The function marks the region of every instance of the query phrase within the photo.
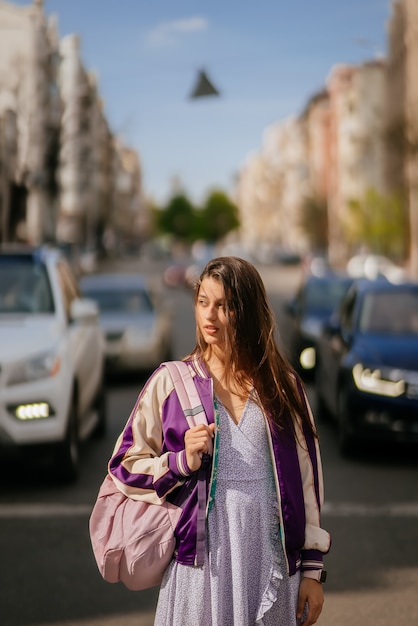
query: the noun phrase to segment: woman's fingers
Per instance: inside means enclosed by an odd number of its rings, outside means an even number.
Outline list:
[[[209,447],[209,443],[213,436],[214,430],[214,425],[208,426],[201,424],[186,431],[185,436],[185,441],[186,459],[189,467],[193,472],[200,468],[202,455],[208,452]]]

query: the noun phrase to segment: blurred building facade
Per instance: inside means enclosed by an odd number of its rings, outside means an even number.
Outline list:
[[[306,143],[301,122],[296,118],[289,118],[283,122],[273,124],[264,130],[262,147],[259,153],[252,154],[247,160],[238,178],[235,194],[235,201],[240,210],[241,232],[242,243],[250,250],[259,250],[262,246],[268,249],[277,248],[285,251],[305,247],[305,235],[301,226],[300,218],[302,207],[307,190]]]
[[[50,187],[54,166],[51,151],[56,140],[59,122],[59,101],[53,88],[56,83],[55,62],[57,55],[57,39],[54,21],[47,21],[43,11],[42,3],[38,0],[28,7],[18,7],[4,2],[0,2],[0,113],[1,129],[0,142],[1,209],[1,241],[30,238],[35,242],[51,238],[53,234],[54,193]]]
[[[409,223],[409,239],[405,244],[408,252],[410,273],[413,277],[418,278],[418,75],[416,69],[418,61],[418,4],[413,0],[395,0],[392,4],[392,9],[388,27],[388,41],[386,93],[385,103],[386,107],[386,182],[388,193],[396,194],[406,206]]]
[[[361,200],[368,188],[384,191],[384,144],[383,140],[384,114],[385,64],[380,60],[357,66],[335,66],[331,72],[324,90],[312,97],[299,117],[285,120],[266,129],[259,159],[254,154],[244,166],[238,179],[236,200],[240,210],[244,244],[251,242],[252,247],[263,240],[268,228],[268,241],[303,253],[308,251],[311,244],[303,227],[303,214],[308,201],[323,204],[328,212],[329,252],[332,262],[341,264],[350,251],[346,234],[350,218],[350,203]],[[258,223],[254,218],[261,214],[265,218]]]
[[[141,175],[142,170],[137,152],[125,146],[118,138],[114,138],[113,147],[113,159],[112,168],[114,184],[113,189],[113,204],[119,209],[113,212],[107,226],[116,233],[123,233],[124,238],[121,243],[127,251],[134,249],[138,242],[141,243],[151,235],[152,227],[151,214],[147,211]]]
[[[411,239],[410,254],[410,269],[413,276],[418,279],[418,75],[417,71],[418,63],[418,3],[414,0],[404,0],[406,13],[405,20],[406,29],[405,33],[406,57],[406,68],[405,72],[406,84],[406,100],[407,154],[406,158],[407,166],[407,177]]]
[[[239,172],[235,197],[240,213],[242,243],[251,248],[257,248],[265,240],[278,247],[284,244],[304,254],[312,245],[302,227],[307,203],[325,207],[328,234],[327,253],[333,265],[343,265],[362,242],[355,239],[352,206],[365,207],[365,196],[371,189],[383,198],[395,194],[400,200],[404,211],[409,214],[408,240],[404,247],[412,275],[418,278],[418,72],[418,2],[414,0],[394,0],[387,28],[387,58],[370,60],[358,65],[337,65],[332,68],[323,90],[311,98],[298,118],[280,121],[265,130],[260,151],[251,155]]]
[[[330,138],[329,183],[327,200],[328,212],[329,246],[328,251],[331,263],[341,266],[355,250],[356,242],[350,239],[351,206],[357,203],[361,205],[368,190],[372,189],[384,194],[384,144],[383,133],[385,121],[384,103],[385,87],[385,64],[381,61],[375,61],[356,66],[341,65],[333,67],[327,82],[327,87],[330,99]]]
[[[46,17],[42,0],[34,0],[27,6],[17,6],[7,2],[0,2],[0,221],[1,241],[21,241],[38,244],[48,241],[82,249],[99,250],[110,231],[114,246],[128,238],[142,238],[141,228],[147,223],[147,210],[144,202],[139,157],[123,146],[110,130],[95,76],[84,67],[81,57],[79,38],[73,34],[60,40],[56,20]],[[136,181],[120,193],[120,179],[124,176]],[[124,149],[132,158],[119,158]]]

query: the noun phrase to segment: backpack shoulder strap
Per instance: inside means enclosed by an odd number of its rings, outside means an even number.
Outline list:
[[[190,428],[202,423],[207,425],[206,415],[204,410],[192,376],[188,366],[184,361],[168,361],[163,363],[169,371],[185,416]]]

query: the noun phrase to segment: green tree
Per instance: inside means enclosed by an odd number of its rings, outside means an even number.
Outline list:
[[[392,257],[405,259],[407,255],[406,243],[408,239],[407,233],[408,229],[408,216],[407,209],[399,195],[394,194],[386,196],[371,188],[358,200],[351,200],[349,217],[346,221],[344,228],[348,241],[352,246],[357,247],[361,244],[365,244],[371,251]]]
[[[176,238],[186,241],[192,241],[195,239],[196,225],[196,210],[184,193],[180,193],[173,196],[165,207],[155,213],[157,220],[157,227],[160,232],[169,234]]]
[[[214,242],[225,236],[225,235],[239,226],[238,209],[236,205],[231,201],[227,194],[220,190],[212,190],[208,195],[202,208],[199,212],[199,217],[198,221],[200,237],[208,241]]]

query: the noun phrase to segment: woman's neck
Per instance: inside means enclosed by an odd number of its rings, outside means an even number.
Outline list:
[[[224,378],[225,370],[225,363],[223,355],[219,355],[212,349],[211,352],[205,356],[206,365],[212,378],[220,381]]]

